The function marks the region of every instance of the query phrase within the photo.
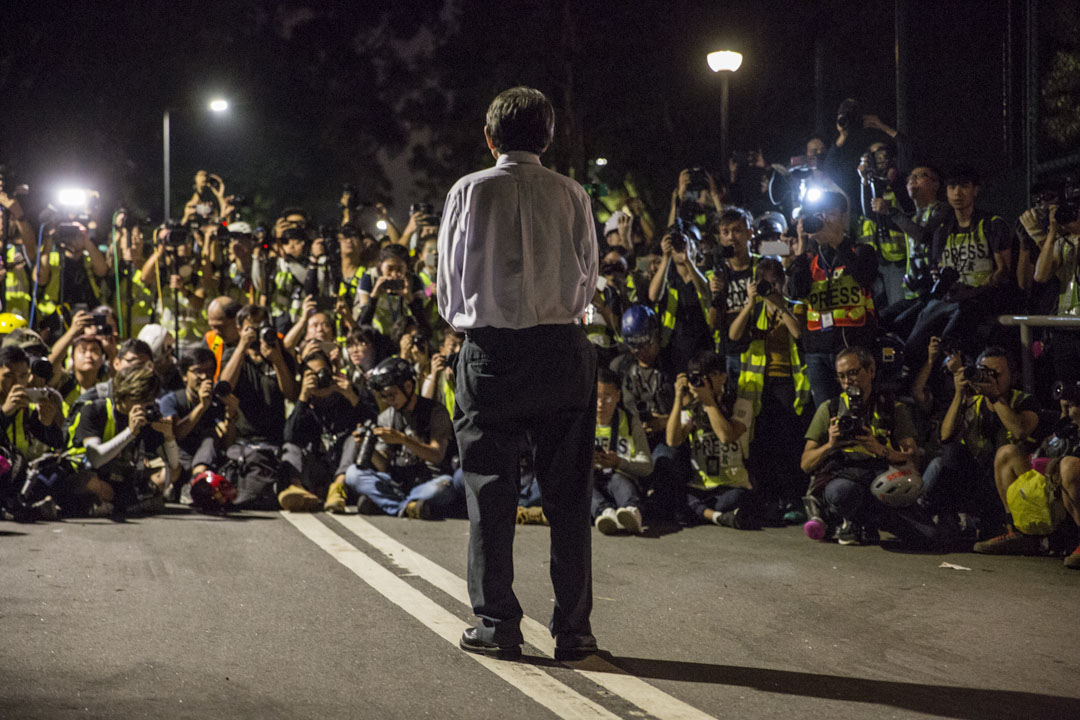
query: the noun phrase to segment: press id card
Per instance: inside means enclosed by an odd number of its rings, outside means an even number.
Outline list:
[[[826,329],[831,328],[834,324],[833,313],[830,311],[821,313],[820,321],[822,329]]]

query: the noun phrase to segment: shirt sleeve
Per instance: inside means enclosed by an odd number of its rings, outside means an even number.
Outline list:
[[[896,402],[894,412],[894,423],[892,437],[894,444],[898,445],[900,441],[915,437],[915,428],[909,408],[902,403]]]
[[[827,401],[819,405],[816,411],[804,438],[822,445],[828,441],[829,415],[829,402]]]
[[[176,393],[168,393],[159,399],[158,404],[163,417],[174,417],[180,414]]]
[[[446,322],[453,325],[452,321],[456,312],[455,297],[458,288],[455,284],[455,278],[460,278],[459,260],[454,256],[457,249],[458,230],[461,210],[460,198],[455,188],[448,195],[444,204],[443,216],[440,226],[438,238],[438,251],[440,259],[437,270],[436,295],[439,313]]]
[[[106,420],[104,411],[95,403],[90,403],[83,406],[79,413],[78,425],[75,432],[74,441],[76,445],[82,445],[87,438],[96,437],[102,440]]]
[[[1001,217],[995,216],[987,221],[986,235],[988,243],[993,253],[1004,252],[1010,248],[1012,239],[1009,227]],[[1015,266],[1015,257],[1013,261]]]

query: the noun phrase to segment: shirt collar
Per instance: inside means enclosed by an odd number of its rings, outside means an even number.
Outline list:
[[[525,151],[509,151],[499,155],[496,163],[496,167],[503,166],[509,164],[532,164],[541,165],[540,158],[538,154]]]

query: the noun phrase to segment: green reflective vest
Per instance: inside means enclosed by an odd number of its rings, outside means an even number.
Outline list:
[[[739,395],[751,400],[754,418],[760,413],[767,361],[765,338],[751,340],[748,348],[741,354],[741,368],[738,380]],[[811,404],[811,392],[810,383],[795,339],[789,335],[788,339],[791,367],[795,390],[794,408],[797,415],[801,415],[806,407]],[[769,328],[768,321],[768,312],[764,301],[758,300],[761,310],[756,321],[757,329],[767,332]]]

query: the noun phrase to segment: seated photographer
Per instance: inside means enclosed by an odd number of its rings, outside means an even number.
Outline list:
[[[162,490],[180,475],[178,447],[173,432],[173,419],[162,417],[155,401],[159,388],[159,381],[152,368],[142,363],[125,368],[114,378],[113,397],[97,400],[84,406],[78,415],[71,450],[78,451],[84,449],[86,464],[92,472],[86,487],[99,503],[98,513],[102,512],[101,504],[117,513],[139,513],[158,512],[165,506]],[[155,470],[150,463],[157,456],[165,463],[161,470]]]
[[[70,420],[72,406],[77,406],[78,400],[82,394],[94,388],[97,383],[107,377],[104,346],[100,336],[83,334],[75,337],[71,355],[71,369],[70,374],[61,371],[61,378],[56,386],[64,400],[64,414]],[[58,361],[52,360],[55,350],[49,359],[56,365]]]
[[[315,511],[323,507],[324,500],[331,506],[328,490],[341,457],[344,445],[357,426],[366,420],[375,420],[375,413],[367,415],[359,397],[346,377],[335,372],[328,356],[320,350],[308,351],[302,359],[302,377],[299,398],[285,425],[284,436],[285,442],[297,446],[303,454],[303,470],[302,485],[292,484],[278,495],[282,508],[293,511]],[[340,495],[341,504],[344,505],[344,496]]]
[[[999,447],[994,460],[994,478],[1000,500],[1005,511],[1005,525],[1003,534],[975,543],[973,552],[989,554],[1044,554],[1050,544],[1043,538],[1053,533],[1068,511],[1080,527],[1080,507],[1074,500],[1080,500],[1080,465],[1077,461],[1080,453],[1080,383],[1065,384],[1058,382],[1054,389],[1054,396],[1060,407],[1060,413],[1052,434],[1045,438],[1033,455],[1029,455],[1027,446],[1015,443]],[[1064,561],[1067,567],[1080,568],[1080,546]],[[1054,485],[1061,486],[1063,508],[1054,494]]]
[[[715,348],[708,317],[711,296],[706,279],[692,260],[696,252],[696,242],[693,235],[674,226],[668,228],[661,242],[662,254],[661,262],[650,282],[649,293],[650,303],[659,308],[661,346],[669,349],[676,369],[684,370],[690,358],[701,352]]]
[[[750,431],[749,456],[763,510],[763,521],[774,522],[783,517],[792,522],[802,521],[802,497],[806,481],[799,466],[801,446],[794,434],[803,435],[812,413],[806,411],[812,403],[809,381],[797,342],[802,333],[802,321],[794,313],[803,314],[803,306],[786,300],[782,295],[785,275],[781,261],[765,256],[757,262],[754,281],[748,284],[745,302],[730,322],[728,333],[730,339],[744,345],[737,382],[739,396],[751,401],[754,418]]]
[[[361,514],[385,513],[394,516],[424,519],[441,516],[458,496],[453,486],[447,450],[453,431],[450,416],[443,407],[417,393],[415,375],[411,364],[401,358],[388,358],[378,365],[369,378],[370,384],[386,406],[372,429],[357,428],[352,448],[346,444],[346,452],[355,452],[354,461],[345,471],[345,485],[360,496],[356,507]]]
[[[228,382],[238,400],[237,442],[227,450],[229,458],[240,465],[239,475],[233,482],[240,494],[233,506],[272,509],[278,508],[277,493],[292,484],[299,485],[302,477],[302,463],[300,449],[284,440],[285,400],[296,402],[300,394],[291,354],[284,352],[279,335],[270,324],[266,307],[247,304],[237,315],[240,332],[240,340],[236,350],[221,374],[219,382]]]
[[[749,473],[744,463],[747,427],[752,421],[752,410],[749,400],[735,399],[732,393],[725,395],[726,371],[723,359],[715,353],[703,352],[691,359],[687,373],[679,373],[674,390],[675,397],[668,419],[666,434],[667,444],[673,448],[681,447],[689,438],[691,447],[691,471],[684,481],[686,504],[694,520],[740,529],[753,529],[759,526]]]
[[[184,388],[164,395],[159,401],[159,406],[164,417],[173,419],[173,429],[178,447],[181,475],[173,478],[170,487],[166,489],[166,497],[174,500],[178,499],[182,486],[194,476],[205,470],[219,471],[225,460],[225,449],[236,440],[236,421],[239,410],[238,400],[225,385],[215,386],[213,378],[216,367],[216,357],[205,347],[196,347],[183,354],[178,365],[186,383]]]
[[[912,379],[910,391],[914,402],[912,413],[916,428],[916,438],[920,453],[915,466],[924,469],[930,458],[937,457],[941,449],[940,426],[952,398],[954,387],[953,375],[963,370],[965,362],[963,354],[957,346],[942,346],[940,338],[932,337],[929,344],[927,361]]]
[[[59,393],[45,386],[42,378],[30,375],[30,359],[21,348],[9,345],[0,348],[0,424],[6,436],[8,447],[16,451],[27,461],[33,460],[49,450],[61,449],[67,443],[62,428],[64,418]]]
[[[1015,293],[1010,291],[1015,284],[1009,227],[999,216],[974,208],[980,189],[979,175],[971,168],[961,167],[953,170],[946,177],[947,198],[953,212],[933,232],[931,247],[931,262],[938,270],[938,279],[944,296],[932,298],[920,313],[906,341],[906,347],[927,348],[930,336],[937,336],[947,343],[955,343],[972,354],[978,349],[975,330],[982,321],[1005,311]],[[912,368],[918,367],[926,357],[917,352],[905,353],[905,363]]]
[[[397,338],[398,356],[412,364],[415,376],[421,378],[426,378],[431,370],[431,339],[429,331],[411,318],[405,318],[392,330],[392,334]]]
[[[965,367],[953,375],[954,393],[940,428],[942,454],[930,462],[924,474],[924,491],[922,500],[946,532],[957,532],[960,513],[975,516],[971,520],[984,540],[997,535],[1005,520],[994,486],[994,460],[999,447],[1029,441],[1038,424],[1038,403],[1035,398],[1013,387],[1014,374],[1011,361],[1001,347],[988,347],[979,355],[974,366]]]
[[[335,350],[337,339],[334,316],[332,312],[317,309],[318,301],[315,297],[309,295],[304,299],[302,309],[295,322],[285,335],[283,342],[285,349],[300,356],[305,355],[312,342],[330,354],[335,356],[331,358],[338,368],[343,364],[340,347]]]
[[[646,503],[646,515],[651,519],[678,517],[685,503],[684,479],[689,467],[689,453],[671,447],[665,442],[669,413],[674,401],[674,383],[677,375],[669,352],[660,346],[658,321],[655,311],[644,305],[633,305],[623,313],[621,327],[622,337],[630,351],[629,355],[618,357],[609,367],[622,378],[621,392],[623,404],[637,414],[642,425],[649,445],[654,469],[652,474],[639,484]]]
[[[239,330],[237,326],[236,317],[244,304],[226,295],[214,298],[209,305],[207,311],[207,321],[210,329],[204,336],[205,345],[213,354],[215,358],[215,369],[213,378],[216,382],[223,368],[231,357],[239,342]]]
[[[368,272],[361,279],[358,291],[358,303],[361,307],[357,322],[362,325],[371,325],[381,333],[388,334],[401,317],[410,316],[420,324],[426,322],[423,295],[418,293],[412,276],[409,272],[406,260],[407,254],[401,246],[391,245],[380,251],[377,276]]]
[[[1074,198],[1061,205],[1049,207],[1049,227],[1035,266],[1034,279],[1036,283],[1048,283],[1057,279],[1059,292],[1055,314],[1061,316],[1080,317],[1080,260],[1077,255],[1080,244],[1080,198]],[[1054,370],[1054,377],[1068,385],[1080,380],[1080,331],[1063,329],[1051,331],[1049,347]]]
[[[871,482],[891,466],[898,467],[910,463],[917,453],[912,421],[907,407],[874,390],[875,361],[868,351],[857,347],[848,347],[837,353],[835,370],[842,392],[839,397],[824,402],[819,405],[805,436],[806,441],[801,460],[801,468],[812,477],[806,502],[808,516],[822,518],[834,527],[833,538],[841,545],[876,544],[879,538],[878,528],[883,522],[892,530],[886,507],[876,502],[871,493]]]
[[[835,367],[839,351],[850,346],[877,347],[877,319],[871,290],[877,275],[877,255],[872,247],[855,243],[848,234],[848,201],[841,193],[824,192],[815,213],[799,219],[794,259],[788,269],[788,298],[803,302],[806,308],[806,329],[801,338],[807,372],[814,400],[818,406],[841,393],[835,375]]]
[[[754,271],[757,260],[750,252],[750,242],[753,236],[751,214],[740,208],[730,207],[721,213],[718,221],[719,243],[715,253],[716,267],[707,273],[712,300],[708,314],[709,327],[716,330],[717,346],[724,351],[728,379],[734,382],[738,377],[742,353],[747,349],[748,341],[740,332],[737,336],[731,336],[729,329],[735,317],[746,304],[748,288],[753,282]]]
[[[639,483],[652,473],[653,466],[647,440],[639,418],[621,406],[620,377],[607,367],[599,367],[597,377],[597,402],[594,459],[594,482],[591,504],[591,513],[596,527],[603,534],[611,535],[621,529],[633,535],[642,531],[641,498]]]
[[[143,327],[140,331],[137,339],[144,342],[151,349],[154,369],[161,383],[162,391],[171,392],[184,387],[184,381],[176,364],[175,339],[172,333],[159,324],[152,323]]]

